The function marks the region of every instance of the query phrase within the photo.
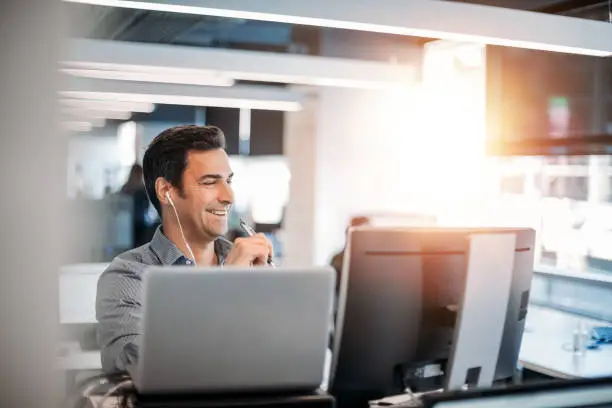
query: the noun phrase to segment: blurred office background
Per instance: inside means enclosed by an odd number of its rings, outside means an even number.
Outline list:
[[[62,86],[59,98],[63,128],[69,133],[65,196],[69,201],[73,249],[64,254],[60,279],[60,321],[66,326],[65,339],[74,341],[72,327],[94,326],[95,281],[105,266],[116,254],[146,242],[159,221],[154,210],[140,199],[138,183],[129,182],[151,140],[165,128],[186,123],[218,126],[225,132],[235,178],[236,201],[231,222],[230,239],[236,232],[238,217],[245,217],[274,240],[279,265],[329,264],[332,255],[344,247],[346,228],[354,217],[367,216],[373,225],[424,226],[528,226],[537,229],[536,264],[531,303],[583,316],[612,320],[612,165],[610,151],[590,150],[596,154],[575,155],[565,149],[489,154],[487,116],[490,104],[491,49],[476,43],[298,25],[286,23],[66,2],[61,5],[70,23],[70,39],[65,42],[60,63]],[[580,55],[568,59],[556,89],[548,90],[537,78],[549,73],[551,61],[522,66],[531,89],[555,93],[545,117],[560,117],[561,127],[568,115],[584,118],[583,133],[609,136],[612,132],[612,60]],[[606,1],[529,0],[473,2],[604,21],[609,17]],[[67,369],[96,369],[100,355],[86,353],[92,342],[64,346],[81,357],[65,364]],[[547,51],[530,51],[519,57],[536,59]],[[522,78],[516,70],[513,79]]]

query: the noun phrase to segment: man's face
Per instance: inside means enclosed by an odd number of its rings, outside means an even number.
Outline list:
[[[182,178],[183,195],[177,201],[176,205],[184,227],[189,231],[194,238],[213,239],[225,234],[228,228],[228,216],[234,197],[231,183],[233,175],[226,152],[222,148],[208,151],[190,151],[187,156],[187,165]]]

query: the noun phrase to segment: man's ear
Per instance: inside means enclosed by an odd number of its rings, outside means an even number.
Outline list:
[[[166,179],[162,177],[158,177],[155,182],[155,189],[157,198],[162,205],[171,205],[167,196],[169,195],[171,196],[172,185]]]

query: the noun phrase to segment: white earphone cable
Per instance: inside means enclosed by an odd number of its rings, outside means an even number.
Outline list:
[[[178,213],[174,204],[168,193],[168,195],[167,196],[176,216],[179,228],[182,238],[195,266],[197,266],[197,263],[193,252],[185,237],[180,220]]]

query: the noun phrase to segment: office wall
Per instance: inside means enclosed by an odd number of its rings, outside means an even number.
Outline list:
[[[235,155],[239,153],[239,135],[240,113],[240,109],[232,108],[206,108],[206,125],[211,125],[219,127],[224,132],[226,139],[226,149],[229,155]]]
[[[279,155],[283,155],[283,137],[285,112],[280,111],[262,110],[251,110],[251,121],[250,154],[254,156]]]
[[[416,94],[414,89],[394,91],[361,90],[342,88],[323,87],[310,90],[317,93],[301,112],[286,113],[284,150],[289,162],[292,177],[289,203],[286,214],[283,238],[286,244],[286,264],[327,264],[333,252],[343,248],[346,226],[351,216],[364,212],[397,211],[409,211],[411,180],[419,177],[418,172],[406,172],[405,149],[418,142],[418,135],[410,127],[416,113]],[[327,31],[322,34],[322,54],[330,56],[386,61],[392,60],[420,65],[421,51],[416,45],[382,36],[357,42],[342,32]]]
[[[302,111],[287,113],[285,127],[285,152],[291,171],[290,199],[286,212],[283,237],[286,245],[286,264],[326,264],[332,253],[344,247],[345,227],[351,217],[360,213],[383,212],[411,212],[416,210],[415,186],[422,175],[410,168],[410,148],[419,144],[418,135],[410,126],[418,99],[410,92],[361,91],[349,89],[320,89],[310,99]]]
[[[327,262],[332,252],[340,249],[344,246],[345,230],[350,217],[364,213],[407,210],[405,202],[409,197],[402,193],[412,177],[419,177],[414,173],[406,173],[401,167],[403,163],[402,151],[405,147],[404,139],[418,138],[418,134],[409,134],[408,125],[411,119],[411,95],[407,93],[401,97],[392,92],[380,91],[364,91],[348,89],[325,89],[320,92],[317,113],[315,186],[315,236],[314,261],[319,264]]]
[[[160,121],[143,121],[138,123],[140,127],[139,135],[138,148],[138,162],[141,163],[145,152],[148,146],[155,137],[160,133],[168,128],[182,124],[182,122]]]
[[[69,150],[67,167],[68,175],[68,197],[73,198],[77,196],[77,190],[81,188],[83,196],[91,198],[103,198],[107,177],[107,171],[111,171],[110,178],[111,186],[114,192],[123,182],[121,168],[119,147],[117,139],[117,127],[113,127],[97,128],[88,133],[78,134],[71,137],[68,146]],[[77,165],[81,168],[80,176],[76,170]]]
[[[138,157],[140,161],[149,143],[162,131],[173,126],[197,123],[217,126],[221,128],[225,134],[228,154],[236,156],[239,152],[239,133],[240,109],[234,108],[223,108],[215,107],[199,108],[158,105],[153,113],[149,115],[141,114],[135,115],[132,120],[140,126],[139,132]],[[250,156],[282,155],[283,149],[283,111],[251,110],[250,146]]]

